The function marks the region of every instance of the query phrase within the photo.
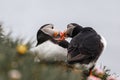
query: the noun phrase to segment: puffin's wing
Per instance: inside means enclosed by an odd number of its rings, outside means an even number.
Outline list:
[[[82,64],[85,63],[83,64],[88,64],[90,61],[92,57],[91,58],[91,54],[87,54],[82,51],[81,48],[82,42],[79,41],[82,41],[79,35],[78,35],[76,36],[72,39],[68,48],[68,52],[67,59],[69,60],[67,60],[69,64],[76,63],[77,62]]]
[[[79,54],[80,52],[79,45],[80,47],[81,41],[80,35],[76,35],[75,38],[74,36],[70,42],[68,49],[68,54],[71,54],[71,57],[73,57]]]
[[[86,56],[81,54],[83,53],[80,53],[79,45],[80,43],[79,39],[79,35],[76,35],[76,36],[71,39],[73,40],[71,40],[68,48],[67,61],[70,65],[71,64],[75,62],[79,62],[81,60]]]
[[[88,63],[94,60],[100,56],[102,50],[102,46],[98,44],[102,44],[100,43],[100,39],[99,35],[93,34],[87,35],[81,34],[76,35],[72,40],[71,39],[70,45],[68,49],[68,62],[76,62],[89,64]]]

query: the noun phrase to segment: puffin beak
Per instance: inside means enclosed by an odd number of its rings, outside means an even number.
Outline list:
[[[56,37],[59,35],[59,32],[54,32],[53,36]]]
[[[66,36],[66,31],[62,32],[60,32],[60,36],[59,41],[65,40]]]

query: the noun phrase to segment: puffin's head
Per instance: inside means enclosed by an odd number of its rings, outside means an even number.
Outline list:
[[[59,31],[54,29],[54,25],[52,24],[46,24],[42,26],[41,26],[37,33],[37,45],[36,46],[48,40],[51,40],[52,42],[56,41],[54,40],[58,38],[60,34],[59,35],[60,32]]]
[[[73,38],[75,36],[81,31],[82,31],[83,27],[75,23],[71,23],[67,25],[67,30],[63,33],[65,33],[65,36]]]
[[[41,31],[50,36],[54,38],[58,36],[59,33],[60,32],[54,29],[54,25],[52,24],[46,24],[44,25],[40,28]]]

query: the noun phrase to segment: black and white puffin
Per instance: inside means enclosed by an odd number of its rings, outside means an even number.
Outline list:
[[[67,30],[63,33],[65,33],[64,36],[73,38],[71,40],[68,48],[67,61],[69,64],[73,64],[78,63],[87,65],[90,64],[90,66],[88,67],[92,68],[93,68],[93,67],[100,56],[106,43],[105,39],[96,32],[93,28],[89,27],[83,27],[75,23],[71,23],[67,25]]]
[[[67,54],[67,48],[69,44],[66,40],[57,41],[59,40],[56,40],[61,38],[59,38],[60,36],[60,31],[58,31],[55,29],[54,28],[53,24],[46,24],[42,26],[41,27],[38,31],[37,34],[37,43],[36,47],[31,51],[33,51],[38,54],[37,55],[36,57],[42,60],[47,60],[45,61],[53,60],[57,60],[61,61],[66,60]]]

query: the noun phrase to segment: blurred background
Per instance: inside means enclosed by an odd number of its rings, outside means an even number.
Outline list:
[[[105,38],[107,41],[107,46],[106,48],[100,57],[97,63],[97,65],[101,65],[106,66],[114,73],[120,74],[120,63],[119,65],[120,57],[120,52],[119,47],[120,49],[120,42],[119,44],[120,39],[120,35],[119,37],[120,31],[119,32],[120,28],[120,1],[118,0],[0,0],[0,22],[3,24],[5,32],[7,33],[10,31],[12,31],[12,37],[16,38],[19,37],[23,38],[27,41],[31,39],[34,41],[36,40],[36,34],[39,28],[43,25],[47,23],[51,23],[54,24],[55,28],[62,31],[65,29],[66,29],[66,25],[70,23],[77,23],[85,27],[87,26],[92,27],[100,34],[105,37]]]

